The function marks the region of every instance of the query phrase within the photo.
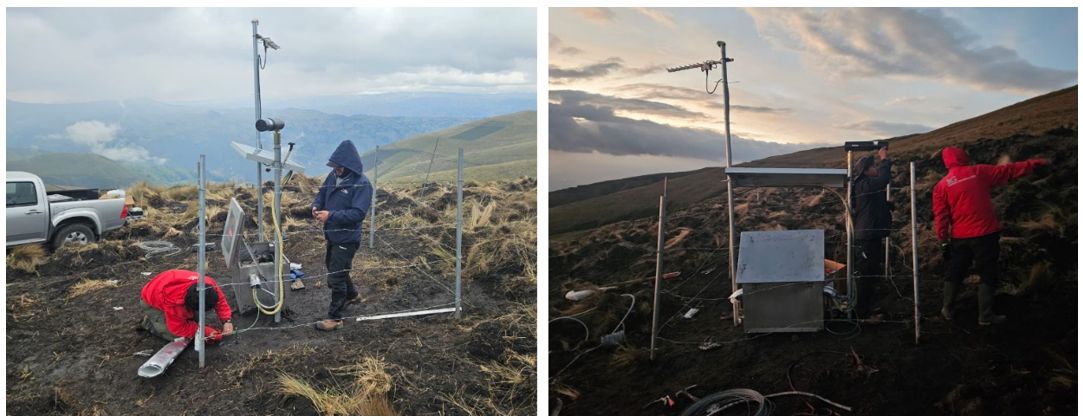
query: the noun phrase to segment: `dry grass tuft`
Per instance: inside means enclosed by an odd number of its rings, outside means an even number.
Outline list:
[[[352,375],[353,383],[346,389],[334,389],[320,390],[305,381],[284,373],[280,374],[278,378],[279,392],[284,395],[299,396],[308,399],[321,415],[367,415],[384,416],[397,415],[386,397],[392,386],[392,378],[386,371],[386,364],[381,358],[365,357],[356,364],[333,369],[330,371]]]
[[[491,225],[493,217],[494,211],[496,208],[496,201],[491,201],[485,205],[480,205],[478,201],[472,201],[470,205],[470,213],[469,217],[464,224],[464,229],[468,231],[473,232],[477,230]]]
[[[6,259],[8,267],[26,273],[37,273],[37,268],[44,264],[47,259],[47,254],[44,248],[40,245],[23,245],[7,249]]]
[[[71,299],[99,290],[118,287],[118,280],[101,280],[85,279],[70,288],[66,297],[67,299]]]

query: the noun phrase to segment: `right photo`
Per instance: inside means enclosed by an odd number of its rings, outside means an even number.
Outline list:
[[[554,415],[1078,415],[1078,10],[1074,8],[549,8],[549,96],[548,414]]]

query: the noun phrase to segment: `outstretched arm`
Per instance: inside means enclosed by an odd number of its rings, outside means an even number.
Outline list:
[[[978,174],[986,179],[989,184],[993,186],[998,186],[1006,184],[1010,181],[1030,174],[1038,166],[1048,164],[1048,161],[1044,159],[1032,159],[1021,162],[1017,162],[998,165],[977,165]]]

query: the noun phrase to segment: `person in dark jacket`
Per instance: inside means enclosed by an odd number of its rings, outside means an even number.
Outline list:
[[[876,166],[873,156],[867,156],[860,159],[855,167],[851,201],[853,218],[853,228],[855,244],[856,294],[855,313],[860,318],[878,320],[881,316],[872,314],[876,302],[875,297],[879,282],[883,276],[884,248],[883,239],[889,235],[891,224],[891,210],[887,201],[886,189],[891,179],[891,163],[885,147],[878,150],[880,161]]]
[[[141,290],[141,304],[145,314],[142,321],[142,327],[155,336],[171,341],[181,337],[192,339],[199,329],[197,317],[199,306],[198,273],[186,270],[173,269],[163,272],[151,279]],[[205,324],[204,335],[209,342],[216,342],[235,331],[231,321],[232,311],[224,294],[212,277],[205,275],[205,309],[215,311],[223,326],[221,330]]]
[[[343,140],[332,154],[327,165],[333,168],[320,188],[312,205],[313,217],[324,224],[324,234],[326,241],[325,265],[328,271],[328,285],[331,290],[331,298],[328,318],[316,324],[317,329],[325,331],[335,330],[342,325],[342,312],[346,305],[359,300],[359,294],[351,279],[352,261],[361,241],[361,225],[370,207],[373,196],[373,188],[363,171],[362,163],[356,148],[350,140]]]
[[[948,265],[948,271],[943,286],[943,300],[941,315],[949,321],[953,318],[952,307],[960,285],[972,262],[976,262],[976,270],[981,279],[978,296],[979,306],[979,326],[1001,323],[1006,320],[1005,316],[995,314],[993,304],[996,289],[999,283],[998,272],[1000,227],[991,198],[991,187],[1003,186],[1012,180],[1028,175],[1037,167],[1049,163],[1044,159],[1032,159],[1020,162],[999,165],[971,164],[968,157],[962,149],[955,147],[947,147],[942,150],[942,158],[949,173],[936,184],[933,193],[933,206],[935,230]]]

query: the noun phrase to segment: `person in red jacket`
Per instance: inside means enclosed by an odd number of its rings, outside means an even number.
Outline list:
[[[141,301],[146,313],[141,324],[152,334],[171,341],[181,337],[192,339],[198,330],[198,314],[199,304],[198,273],[186,270],[169,270],[159,274],[150,280],[142,289]],[[210,342],[217,342],[223,337],[233,333],[234,329],[231,321],[232,311],[225,296],[213,278],[205,274],[205,310],[214,310],[224,327],[220,330],[205,324],[204,335]]]
[[[1006,320],[1005,316],[994,314],[993,301],[998,282],[999,237],[1001,230],[991,198],[991,189],[1031,173],[1035,167],[1049,163],[1043,159],[1032,159],[1020,162],[999,165],[971,164],[963,149],[948,146],[942,150],[943,161],[948,170],[948,174],[935,185],[933,193],[933,206],[935,229],[948,266],[947,274],[943,286],[943,305],[940,314],[947,320],[952,320],[952,307],[960,285],[972,262],[976,262],[976,270],[982,280],[979,286],[979,325],[988,325],[1000,323]]]

